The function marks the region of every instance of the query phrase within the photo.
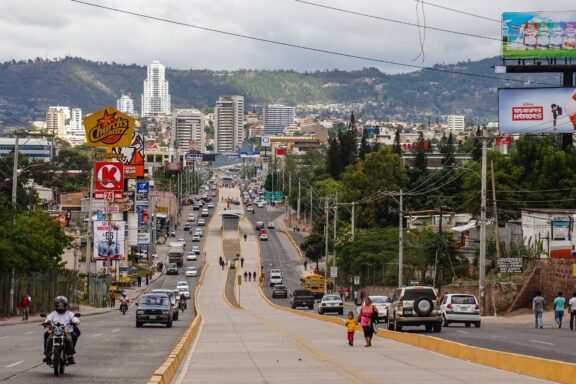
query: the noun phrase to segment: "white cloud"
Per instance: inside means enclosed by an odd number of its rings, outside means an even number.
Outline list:
[[[319,69],[355,69],[373,65],[387,72],[406,71],[402,67],[288,48],[145,19],[86,6],[66,0],[1,0],[0,8],[0,60],[25,59],[37,57],[60,57],[70,54],[100,61],[146,64],[155,58],[172,68],[234,69],[238,68],[314,70]],[[192,24],[301,45],[410,64],[420,51],[417,29],[305,5],[291,0],[122,0],[87,0],[100,4]],[[417,60],[418,65],[429,65],[495,56],[500,53],[499,42],[454,35],[428,30],[426,36],[424,64]],[[354,2],[343,0],[311,0],[338,7],[399,20],[416,22],[416,2],[409,0],[367,0]],[[461,15],[425,5],[426,25],[499,38],[500,28],[499,23]],[[503,11],[523,11],[542,10],[542,1],[489,0],[470,2],[454,0],[430,0],[430,2],[498,19]],[[551,0],[545,3],[546,11],[569,10],[574,4],[566,0]]]

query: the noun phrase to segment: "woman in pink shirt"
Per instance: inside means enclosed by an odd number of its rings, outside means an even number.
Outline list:
[[[364,300],[363,304],[359,312],[358,321],[360,324],[362,326],[366,343],[365,347],[371,347],[371,342],[373,335],[374,331],[373,324],[373,318],[377,317],[377,309],[373,306],[369,297],[367,296]]]

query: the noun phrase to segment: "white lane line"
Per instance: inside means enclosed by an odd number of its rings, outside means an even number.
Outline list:
[[[469,334],[469,332],[458,330],[456,332],[465,334]]]
[[[25,334],[29,334],[36,333],[36,331],[27,331],[29,332],[25,332]]]
[[[12,364],[5,366],[6,368],[10,368],[20,364],[24,362],[24,360],[22,360],[17,362],[16,362]]]
[[[110,331],[113,333],[115,333],[121,331],[119,329],[115,329],[115,330]]]
[[[536,340],[529,340],[530,342],[542,344],[553,346],[555,345],[555,344],[547,342],[540,341]]]
[[[103,336],[102,335],[102,333],[97,333],[99,334],[94,334],[93,337]]]
[[[490,335],[491,338],[500,338],[503,336],[494,335]]]

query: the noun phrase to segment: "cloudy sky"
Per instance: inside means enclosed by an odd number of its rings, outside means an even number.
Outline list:
[[[96,8],[65,0],[0,0],[0,61],[25,59],[39,57],[52,58],[70,55],[93,60],[144,65],[156,59],[170,67],[181,69],[292,69],[301,71],[323,69],[352,69],[375,66],[388,73],[405,72],[407,68],[268,44]],[[88,2],[175,21],[234,33],[354,55],[424,66],[495,56],[500,53],[499,42],[490,40],[427,30],[424,43],[424,61],[414,60],[421,52],[418,28],[325,9],[289,0],[83,0]],[[414,23],[425,18],[427,26],[498,38],[501,24],[495,21],[469,16],[428,5],[417,8],[417,0],[307,0],[312,2],[372,15]],[[498,20],[503,11],[562,11],[576,8],[574,0],[466,0],[429,0],[430,4],[440,5]]]

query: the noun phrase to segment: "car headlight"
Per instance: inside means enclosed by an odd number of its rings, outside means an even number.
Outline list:
[[[143,315],[144,313],[144,311],[143,310],[139,310],[135,313],[138,315]]]

